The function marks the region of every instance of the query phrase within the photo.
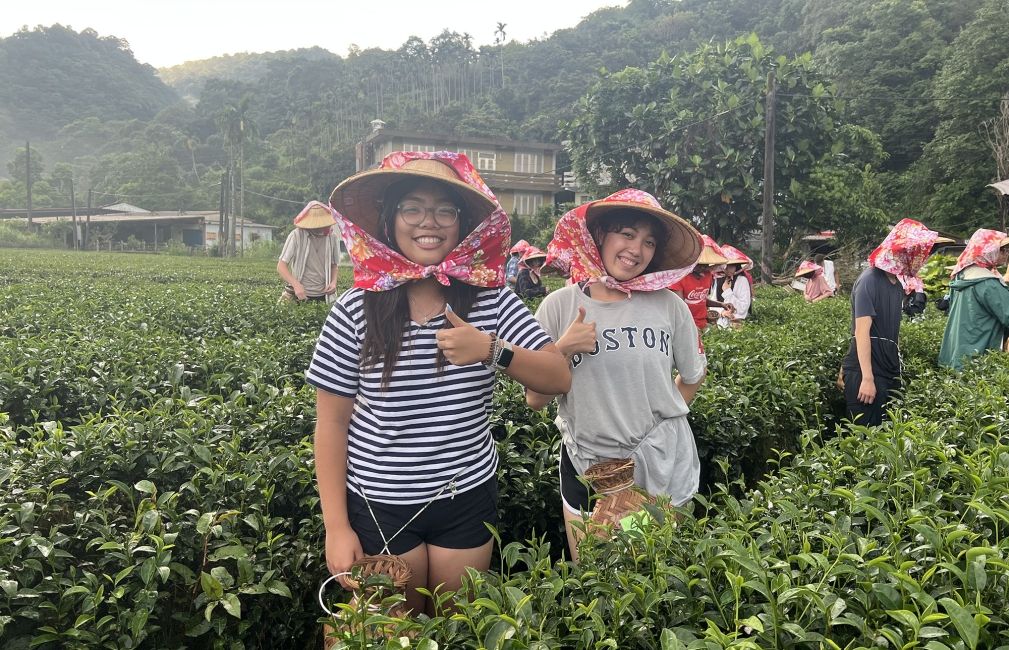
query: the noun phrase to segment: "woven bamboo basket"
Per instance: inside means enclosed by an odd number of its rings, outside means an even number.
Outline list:
[[[634,470],[635,464],[633,458],[602,461],[589,467],[584,475],[596,492],[602,496],[597,499],[589,520],[596,525],[592,527],[592,533],[601,538],[607,538],[621,528],[621,523],[626,517],[642,511],[644,504],[654,504],[656,499],[634,485]]]
[[[385,575],[392,581],[394,593],[404,593],[411,577],[411,571],[407,563],[398,556],[388,555],[374,555],[372,556],[364,556],[352,564],[350,574],[345,580],[350,589],[355,592],[355,597],[370,596],[377,590],[389,591],[387,588],[365,586],[362,592],[361,582],[366,582],[369,577],[380,575]]]
[[[353,596],[349,604],[356,608],[361,601],[367,602],[369,611],[376,613],[381,612],[381,599],[396,594],[405,594],[407,586],[412,575],[410,568],[400,557],[389,555],[363,556],[351,565],[350,571],[346,572],[344,581],[352,591]],[[330,635],[338,629],[327,623],[324,627],[324,648],[329,649],[336,645],[338,638]],[[390,608],[385,614],[395,618],[403,618],[409,613],[404,602],[400,602]],[[334,617],[336,625],[353,632],[351,624],[340,621],[341,616],[340,612],[332,612],[323,605],[323,609]],[[368,584],[368,578],[381,575],[385,576],[392,582],[392,586],[385,584]],[[381,636],[385,630],[377,628],[368,632],[376,636]]]

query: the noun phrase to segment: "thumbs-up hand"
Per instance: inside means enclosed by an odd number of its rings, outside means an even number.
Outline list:
[[[450,306],[446,305],[446,326],[436,334],[437,344],[447,360],[454,365],[463,366],[481,362],[487,357],[491,347],[491,338],[489,334],[474,327],[468,323],[452,310]]]
[[[596,326],[594,321],[585,322],[586,311],[583,307],[579,307],[577,316],[557,342],[557,348],[567,357],[580,353],[588,353],[594,351],[596,344]]]

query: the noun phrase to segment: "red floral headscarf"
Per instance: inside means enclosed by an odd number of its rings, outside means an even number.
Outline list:
[[[938,237],[938,233],[929,229],[916,220],[906,218],[900,221],[891,231],[883,241],[868,257],[869,265],[895,275],[903,287],[906,293],[921,292],[924,288],[923,282],[917,275],[931,251],[933,245]]]
[[[499,287],[504,285],[504,264],[509,252],[511,230],[508,218],[493,194],[465,155],[453,152],[395,152],[386,156],[381,165],[381,169],[398,170],[409,161],[420,159],[432,159],[448,165],[463,182],[490,198],[498,207],[478,225],[437,265],[423,266],[408,259],[377,239],[342,215],[334,207],[334,213],[341,231],[343,239],[354,265],[354,287],[372,291],[383,291],[393,289],[409,281],[432,277],[445,286],[450,285],[450,278],[455,278],[467,284],[484,287]]]
[[[1008,235],[1004,232],[988,229],[978,229],[971,237],[952,270],[951,277],[955,276],[966,267],[974,265],[991,270],[996,268],[1001,247]]]
[[[579,206],[565,213],[558,222],[553,238],[548,245],[548,256],[546,264],[552,264],[569,274],[572,282],[600,283],[608,287],[628,294],[632,291],[653,291],[666,288],[690,273],[695,265],[643,274],[622,283],[607,274],[599,250],[586,224],[587,209],[596,202],[590,202]],[[624,189],[602,200],[614,202],[633,202],[660,209],[660,205],[654,197],[644,191],[633,189]]]

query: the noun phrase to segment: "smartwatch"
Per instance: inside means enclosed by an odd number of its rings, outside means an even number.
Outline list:
[[[509,342],[499,338],[501,349],[499,357],[495,365],[498,370],[503,370],[507,368],[512,361],[514,356],[513,345]]]

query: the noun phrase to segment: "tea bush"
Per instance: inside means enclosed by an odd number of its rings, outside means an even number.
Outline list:
[[[426,641],[401,644],[395,636],[385,647],[450,648],[930,648],[1009,648],[1009,536],[1005,535],[1009,516],[1005,495],[1009,477],[1009,366],[1003,354],[992,354],[972,362],[962,374],[934,367],[940,321],[912,324],[902,336],[905,361],[916,369],[891,410],[891,421],[872,429],[845,423],[829,438],[816,429],[804,430],[797,454],[782,457],[775,472],[738,497],[743,485],[720,484],[712,495],[697,497],[698,511],[658,512],[648,529],[620,534],[613,542],[583,544],[580,566],[554,561],[544,544],[505,546],[500,571],[471,575],[470,591],[455,614],[402,624],[402,634],[417,634]],[[348,639],[343,648],[369,647]],[[928,357],[909,356],[919,350]]]
[[[1009,373],[1001,355],[979,359],[960,376],[934,367],[944,321],[931,309],[923,321],[905,324],[901,345],[909,382],[891,424],[876,430],[836,425],[844,408],[833,382],[848,341],[849,311],[843,298],[807,306],[795,293],[759,289],[757,320],[743,328],[705,334],[710,373],[690,413],[707,480],[694,508],[672,517],[660,510],[649,529],[585,548],[581,566],[564,563],[556,467],[560,443],[550,410],[534,413],[524,406],[520,386],[501,378],[490,418],[501,458],[499,550],[492,573],[471,575],[467,595],[443,597],[458,607],[454,614],[402,623],[404,640],[395,635],[388,647],[447,648],[910,647],[998,647],[1005,634],[1005,490],[1009,452],[1004,446]],[[302,380],[326,305],[276,305],[280,284],[269,261],[7,251],[0,255],[0,469],[0,648],[129,647],[305,647],[321,642],[315,591],[326,571],[313,467],[314,392]],[[343,641],[350,648],[386,645],[360,637]],[[373,630],[387,620],[361,613]]]

